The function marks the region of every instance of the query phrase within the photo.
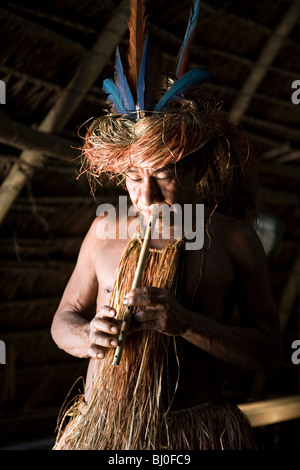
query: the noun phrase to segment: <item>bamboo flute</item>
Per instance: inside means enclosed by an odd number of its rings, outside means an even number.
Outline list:
[[[131,289],[134,289],[140,286],[143,272],[145,265],[146,259],[150,248],[151,236],[155,227],[157,215],[156,211],[154,210],[152,205],[151,215],[147,226],[145,235],[140,254],[137,267]],[[127,307],[122,324],[117,346],[113,362],[113,365],[118,366],[120,362],[124,347],[132,316],[132,307]]]

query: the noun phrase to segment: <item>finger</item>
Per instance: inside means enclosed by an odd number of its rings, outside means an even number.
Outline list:
[[[148,293],[143,293],[145,294],[141,294],[131,295],[124,299],[123,303],[127,306],[149,306],[154,307],[158,309],[161,304],[162,299],[158,296],[152,295]]]
[[[93,358],[103,359],[107,350],[101,347],[94,344],[93,344],[89,346],[88,352],[89,356]]]
[[[117,346],[118,344],[118,335],[114,335],[108,334],[102,332],[100,333],[95,332],[90,335],[90,343],[95,345],[98,346],[106,348],[112,348]]]
[[[158,296],[163,295],[166,291],[163,289],[151,286],[142,286],[144,287],[140,287],[133,289],[126,294],[125,298],[126,298],[137,295],[149,294],[154,296]]]
[[[91,329],[95,331],[96,332],[102,332],[100,331],[110,334],[115,334],[119,332],[121,327],[121,321],[113,318],[109,320],[105,319],[106,318],[95,317],[91,322]]]
[[[109,306],[102,306],[96,314],[96,317],[109,317],[113,318],[116,317],[117,313],[115,309]]]

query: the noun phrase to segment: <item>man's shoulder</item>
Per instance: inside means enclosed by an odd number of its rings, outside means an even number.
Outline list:
[[[134,223],[137,218],[129,216],[125,219],[119,218],[117,212],[115,217],[109,214],[97,215],[92,222],[86,235],[85,242],[92,249],[97,249],[110,245],[122,245],[130,240],[131,233],[135,228]]]
[[[233,238],[238,239],[241,241],[245,239],[257,238],[256,232],[254,228],[254,225],[249,222],[242,219],[232,218],[217,211],[212,214],[211,220],[213,229],[220,232],[225,237]]]
[[[260,240],[255,229],[254,225],[249,222],[239,219],[231,219],[229,217],[226,226],[228,239],[233,242],[235,246],[244,246],[248,247],[252,246],[257,248],[260,244]]]
[[[240,265],[242,264],[249,265],[253,262],[265,259],[265,253],[262,244],[253,224],[241,219],[233,219],[225,215],[218,213],[216,213],[213,219],[212,227],[217,235],[218,242],[223,244],[227,252],[234,263]]]

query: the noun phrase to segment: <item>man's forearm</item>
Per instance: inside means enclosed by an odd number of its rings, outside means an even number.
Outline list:
[[[182,337],[193,344],[216,358],[241,368],[269,374],[275,373],[280,364],[281,359],[280,352],[280,346],[277,348],[273,341],[260,331],[254,328],[250,327],[231,326],[220,323],[193,312],[189,312],[189,322],[188,327]]]
[[[51,328],[51,332],[53,339],[59,348],[72,355],[80,358],[89,357],[88,351],[89,347],[89,337],[90,325],[88,321],[80,315],[74,312],[68,311],[61,312],[57,312],[53,320]]]

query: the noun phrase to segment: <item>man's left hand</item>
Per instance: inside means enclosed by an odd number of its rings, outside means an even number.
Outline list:
[[[188,328],[189,322],[188,312],[172,295],[168,290],[150,286],[151,287],[142,287],[131,290],[125,297],[124,304],[131,307],[143,307],[143,310],[138,310],[133,314],[132,331],[148,329],[156,330],[167,335],[178,336],[184,334]]]

